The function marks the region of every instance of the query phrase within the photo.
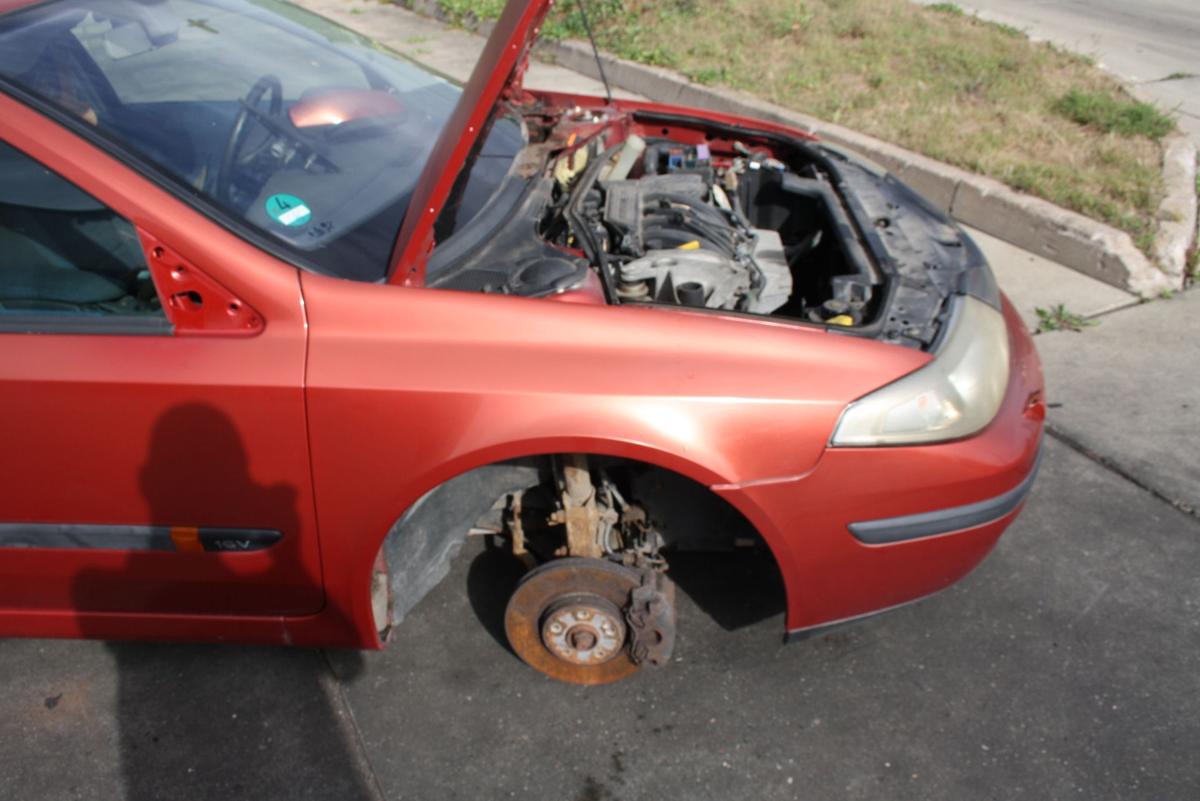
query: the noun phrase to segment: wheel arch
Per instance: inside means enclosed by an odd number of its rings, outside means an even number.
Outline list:
[[[419,481],[415,498],[377,540],[371,553],[387,557],[390,596],[387,626],[398,626],[422,598],[442,582],[466,540],[468,530],[504,494],[526,488],[539,481],[550,457],[571,454],[604,457],[669,473],[698,485],[715,501],[728,507],[765,545],[779,571],[789,598],[792,592],[787,579],[791,555],[784,538],[769,525],[768,518],[749,497],[735,492],[715,492],[714,487],[727,485],[722,471],[643,443],[584,438],[527,441],[482,449],[446,462]]]

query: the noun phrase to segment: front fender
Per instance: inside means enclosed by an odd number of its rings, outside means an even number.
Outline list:
[[[708,486],[803,475],[815,466],[846,403],[926,363],[928,354],[772,320],[640,307],[589,307],[513,297],[354,283],[303,273],[301,279],[310,327],[306,392],[313,473],[326,586],[331,602],[352,610],[359,632],[373,632],[369,600],[370,570],[385,535],[412,505],[442,483],[482,466],[537,454],[586,453],[627,458],[666,468]]]

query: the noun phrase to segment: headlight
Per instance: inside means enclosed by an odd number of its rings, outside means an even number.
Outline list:
[[[961,301],[950,323],[951,328],[932,362],[920,369],[851,404],[842,415],[831,441],[833,446],[868,446],[934,443],[969,436],[986,427],[998,412],[1007,388],[1010,367],[1008,330],[1002,313],[978,299],[966,295]]]

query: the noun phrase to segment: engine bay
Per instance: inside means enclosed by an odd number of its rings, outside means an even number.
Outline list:
[[[840,242],[830,233],[831,201],[836,202],[815,173],[799,175],[772,156],[735,141],[732,152],[716,154],[708,143],[691,145],[664,138],[644,139],[635,134],[607,154],[593,184],[576,189],[583,195],[576,217],[602,252],[620,302],[650,302],[797,318],[843,326],[861,324],[872,296],[869,278],[851,270]]]
[[[513,164],[512,176],[471,222],[438,241],[427,267],[426,286],[600,304],[648,304],[786,319],[923,349],[931,347],[944,325],[950,296],[963,291],[995,297],[994,281],[979,250],[946,216],[887,173],[838,151],[778,133],[660,112],[621,112],[554,107],[524,114],[528,142]]]
[[[837,224],[847,222],[836,197],[814,167],[797,173],[764,149],[754,149],[739,141],[690,143],[676,139],[631,134],[618,145],[595,153],[583,148],[559,160],[551,170],[561,195],[567,198],[565,229],[552,214],[544,232],[549,240],[565,248],[578,247],[609,282],[617,302],[663,304],[786,317],[845,326],[860,325],[869,313],[874,283],[866,256],[851,241],[852,255],[836,234]]]

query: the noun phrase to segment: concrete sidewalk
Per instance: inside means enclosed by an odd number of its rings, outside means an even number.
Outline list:
[[[1080,333],[1061,331],[1038,336],[1037,345],[1045,363],[1051,407],[1048,421],[1057,434],[1168,501],[1193,512],[1200,510],[1200,293],[1191,290],[1168,300],[1161,300],[1101,318],[1100,324]]]

